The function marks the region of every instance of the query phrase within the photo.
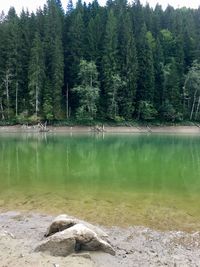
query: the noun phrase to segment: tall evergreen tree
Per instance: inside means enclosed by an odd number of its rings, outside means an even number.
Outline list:
[[[138,51],[138,72],[137,95],[136,95],[138,104],[141,101],[150,101],[152,104],[154,97],[154,72],[153,59],[152,48],[148,40],[146,27],[144,24],[138,38],[138,46],[139,44]]]
[[[116,79],[117,71],[117,57],[116,59],[117,53],[117,21],[114,15],[114,13],[112,9],[108,11],[108,17],[106,27],[105,39],[104,43],[105,47],[104,49],[103,64],[104,81],[103,82],[103,94],[102,99],[105,106],[105,111],[108,118],[113,119],[118,115],[118,108],[117,101],[118,87],[119,89],[118,83],[121,83],[121,79],[120,77]]]
[[[126,119],[130,119],[133,115],[135,107],[135,101],[137,81],[137,66],[138,66],[137,62],[136,47],[133,32],[131,20],[128,13],[125,17],[122,11],[119,17],[118,34],[118,65],[117,69],[118,69],[121,75],[122,80],[124,81],[124,85],[118,93],[119,99],[119,111],[120,115]]]
[[[52,78],[53,94],[53,108],[54,118],[58,119],[61,118],[62,112],[62,89],[64,82],[64,63],[63,52],[62,43],[59,37],[57,37],[55,41],[54,46],[52,58],[52,74],[53,74]]]
[[[156,41],[156,45],[154,53],[154,61],[155,79],[155,86],[154,101],[155,107],[156,107],[158,111],[163,104],[164,83],[164,58],[162,46],[161,46],[159,38]]]
[[[5,55],[4,67],[2,80],[3,84],[3,88],[4,97],[2,97],[2,100],[5,108],[5,112],[7,119],[10,119],[15,113],[14,114],[15,108],[15,103],[16,91],[18,87],[18,35],[19,31],[18,22],[18,17],[14,8],[10,8],[7,18],[6,23],[6,44],[5,42],[6,47],[4,47],[5,51],[1,51],[6,54]]]
[[[49,0],[48,2],[46,20],[46,29],[44,41],[45,41],[45,48],[46,56],[45,54],[46,62],[46,72],[47,82],[43,99],[45,106],[48,106],[48,114],[50,109],[52,110],[54,119],[60,119],[62,116],[62,93],[64,81],[64,62],[63,45],[62,40],[63,42],[63,14],[60,5],[54,0]]]
[[[36,31],[35,37],[31,51],[31,56],[29,66],[29,71],[28,76],[29,84],[28,82],[29,91],[30,111],[31,113],[36,115],[36,117],[38,116],[40,111],[41,111],[41,99],[42,97],[45,78],[45,74],[44,57],[43,48],[41,40],[39,35]]]

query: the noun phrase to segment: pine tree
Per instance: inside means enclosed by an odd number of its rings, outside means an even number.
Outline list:
[[[124,85],[121,89],[118,94],[119,98],[119,111],[120,115],[129,120],[132,116],[135,108],[135,100],[137,81],[137,65],[138,67],[137,61],[136,48],[135,41],[133,33],[132,26],[129,14],[128,13],[125,17],[122,11],[119,17],[118,34],[118,68],[121,75],[123,82],[124,80]]]
[[[81,3],[80,2],[75,12],[73,12],[71,16],[72,16],[69,22],[70,24],[68,28],[67,40],[66,55],[66,66],[67,64],[66,74],[68,77],[68,81],[67,81],[71,88],[76,81],[76,78],[78,74],[78,67],[80,60],[84,55],[84,36],[85,28],[83,18],[83,7]]]
[[[28,76],[29,84],[28,82],[29,91],[29,95],[30,107],[31,114],[35,114],[37,118],[38,115],[41,110],[41,97],[42,97],[45,78],[45,74],[44,57],[42,43],[39,35],[36,31],[34,42],[33,40],[33,46],[31,50],[31,56],[29,66],[29,72]]]
[[[2,80],[3,82],[3,88],[4,97],[2,97],[2,107],[4,103],[4,106],[7,119],[10,119],[14,114],[16,101],[15,101],[17,86],[18,88],[18,35],[19,31],[18,22],[18,17],[14,8],[10,8],[7,18],[6,25],[5,25],[7,30],[6,33],[6,38],[5,49],[3,53],[5,53],[4,70],[2,68],[3,74]]]
[[[68,15],[70,15],[74,9],[73,3],[72,0],[69,0],[67,4],[67,8],[66,13]]]
[[[46,73],[47,81],[45,89],[44,97],[44,104],[47,108],[49,114],[49,110],[53,110],[53,115],[54,119],[60,119],[62,116],[62,93],[64,81],[64,61],[63,42],[62,44],[63,38],[63,14],[60,5],[53,0],[49,0],[48,2],[46,20],[45,24],[46,28],[44,41],[45,43],[45,53]],[[44,110],[45,116],[47,115]]]
[[[30,18],[29,13],[22,10],[21,15],[20,13],[19,28],[19,33],[18,37],[19,41],[18,48],[18,75],[19,79],[18,86],[18,114],[22,113],[27,114],[29,109],[29,104],[30,104],[29,100],[28,79],[29,64],[30,56],[32,41],[32,35],[33,37],[32,31],[34,31],[35,30],[31,28],[30,22]]]
[[[106,116],[111,119],[115,119],[115,118],[118,114],[117,97],[118,91],[117,93],[119,86],[118,85],[119,79],[121,82],[121,78],[117,74],[117,58],[116,60],[117,52],[117,22],[113,12],[113,10],[109,10],[108,17],[106,27],[105,39],[104,43],[105,47],[104,49],[103,64],[103,74],[104,78],[103,83],[103,94],[102,98],[103,104],[105,108]]]
[[[52,58],[52,74],[53,74],[52,78],[53,94],[53,108],[54,118],[58,119],[62,117],[62,89],[64,82],[64,64],[63,51],[62,44],[61,40],[57,37],[55,41],[54,46]]]
[[[101,19],[98,13],[94,18],[92,16],[91,18],[88,25],[86,43],[87,41],[87,52],[86,57],[90,60],[97,61],[97,63],[100,59],[102,50],[101,52],[101,46],[103,35],[103,27]]]
[[[148,101],[152,103],[153,103],[154,95],[154,67],[152,51],[152,47],[151,47],[149,42],[148,41],[146,27],[144,24],[138,39],[138,46],[139,44],[138,51],[138,74],[137,93],[136,95],[138,104],[141,101]]]
[[[156,43],[156,45],[154,55],[154,61],[155,79],[155,86],[154,103],[155,107],[156,107],[158,111],[163,104],[164,83],[164,59],[162,46],[161,46],[159,38],[157,38]]]

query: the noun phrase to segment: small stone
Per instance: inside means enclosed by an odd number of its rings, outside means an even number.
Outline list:
[[[78,253],[70,255],[73,257],[81,257],[86,259],[90,259],[91,261],[91,255],[88,253]]]

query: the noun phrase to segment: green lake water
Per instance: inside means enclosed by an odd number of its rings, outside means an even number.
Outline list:
[[[190,135],[115,135],[92,135],[26,134],[21,135],[9,134],[0,136],[0,211],[18,210],[56,214],[65,213],[96,223],[107,225],[116,225],[120,226],[141,225],[163,230],[179,229],[189,231],[200,230],[200,136]]]

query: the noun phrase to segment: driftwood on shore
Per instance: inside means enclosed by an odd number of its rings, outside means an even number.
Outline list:
[[[47,122],[45,122],[44,126],[42,123],[38,123],[39,131],[42,132],[48,132],[49,130],[47,127]]]
[[[22,125],[22,129],[26,131],[41,132],[49,132],[49,129],[47,127],[47,122],[46,122],[43,124],[40,122],[36,125],[29,126],[28,124],[24,124]]]
[[[105,132],[105,130],[104,125],[101,126],[97,125],[93,127],[91,127],[91,131],[99,133],[103,132],[101,133]]]

